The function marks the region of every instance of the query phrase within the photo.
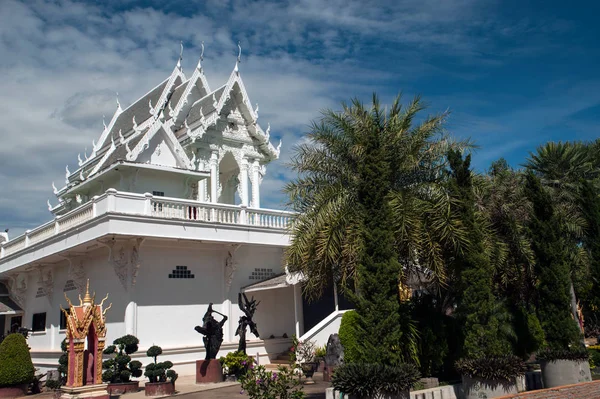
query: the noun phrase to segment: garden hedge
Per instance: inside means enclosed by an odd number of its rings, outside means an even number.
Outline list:
[[[0,345],[0,387],[15,386],[31,383],[34,379],[35,370],[31,358],[26,340],[22,334],[14,333],[7,336]]]

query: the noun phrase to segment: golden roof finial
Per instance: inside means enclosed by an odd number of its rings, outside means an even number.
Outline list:
[[[83,300],[83,304],[89,304],[91,305],[93,301],[91,295],[90,297],[89,288],[89,278],[87,281],[86,289],[86,293]]]

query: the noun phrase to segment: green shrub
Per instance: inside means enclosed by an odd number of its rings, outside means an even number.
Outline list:
[[[264,366],[256,366],[251,363],[246,374],[243,375],[240,380],[243,394],[244,390],[250,399],[273,399],[277,398],[286,399],[304,399],[304,394],[301,381],[294,373],[293,368],[284,367],[280,366],[277,371],[267,371]]]
[[[336,368],[332,381],[332,385],[336,390],[345,394],[360,397],[376,397],[384,395],[396,395],[411,388],[418,380],[420,376],[416,367],[411,364],[403,364],[396,366],[387,366],[379,364],[366,364],[348,363]]]
[[[34,379],[35,370],[31,358],[26,340],[21,334],[15,333],[7,335],[0,345],[0,387],[13,386],[25,384],[30,384]]]
[[[535,355],[537,360],[551,361],[560,360],[565,360],[584,361],[588,360],[590,355],[587,350],[583,348],[571,349],[555,349],[547,348],[540,351]]]
[[[150,383],[165,382],[168,380],[174,384],[179,375],[175,371],[171,369],[173,367],[173,363],[169,361],[161,362],[157,362],[157,358],[162,352],[162,348],[154,345],[150,347],[146,353],[148,357],[154,358],[154,363],[147,364],[144,374],[149,380]]]
[[[129,382],[131,377],[140,377],[142,374],[142,363],[138,361],[132,361],[130,355],[138,351],[139,339],[132,335],[127,335],[115,340],[112,345],[108,347],[104,350],[104,354],[109,355],[114,354],[114,357],[103,362],[102,367],[105,370],[102,375],[102,381],[111,383],[122,383]]]
[[[246,373],[249,367],[252,363],[252,358],[242,352],[235,351],[233,352],[229,352],[225,357],[221,357],[219,360],[221,364],[225,370],[226,375],[233,375],[239,378]]]
[[[513,381],[517,376],[525,374],[527,368],[525,364],[519,357],[512,355],[505,356],[483,357],[475,359],[462,359],[456,362],[456,368],[462,375],[466,375],[472,378],[478,378],[492,380]]]
[[[600,367],[600,345],[595,345],[597,346],[592,346],[588,347],[589,358],[590,364],[590,368],[593,368]]]
[[[347,363],[357,363],[360,359],[360,343],[362,339],[363,332],[360,326],[360,317],[356,311],[352,310],[353,311],[348,311],[343,314],[338,334],[341,343],[344,349],[344,361]]]

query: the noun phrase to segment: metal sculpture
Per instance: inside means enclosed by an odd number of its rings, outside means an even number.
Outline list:
[[[223,326],[228,319],[228,317],[212,309],[213,303],[210,303],[208,309],[203,318],[203,326],[196,326],[195,329],[200,334],[204,335],[203,340],[206,351],[206,360],[216,359],[218,353],[223,340]],[[213,312],[223,317],[223,319],[219,322],[212,316]]]
[[[237,329],[235,335],[239,335],[240,339],[238,348],[238,352],[242,352],[246,355],[246,330],[248,326],[251,332],[258,338],[259,334],[256,323],[253,321],[253,317],[260,300],[258,303],[253,298],[249,301],[245,294],[239,292],[238,297],[238,305],[240,309],[244,314],[239,320],[239,324]]]

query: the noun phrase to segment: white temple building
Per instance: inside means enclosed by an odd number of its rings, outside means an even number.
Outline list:
[[[32,330],[28,340],[35,366],[43,370],[56,368],[66,330],[60,308],[67,305],[64,294],[75,300],[89,279],[92,290],[102,296],[108,293],[112,307],[107,314],[107,342],[128,333],[140,338],[140,351],[134,356],[146,364],[145,350],[156,344],[163,348],[162,359],[172,361],[180,375],[195,374],[195,361],[204,358],[203,338],[195,330],[211,301],[215,310],[228,316],[220,355],[237,349],[238,341],[235,332],[241,312],[237,303],[238,293],[245,292],[261,301],[255,316],[260,338],[249,333],[248,352],[265,364],[290,347],[292,334],[325,344],[329,334],[337,332],[344,306],[334,294],[317,303],[308,303],[301,297],[301,279],[285,273],[283,253],[290,240],[286,228],[291,216],[289,212],[261,208],[261,184],[268,164],[278,158],[281,145],[273,146],[270,141],[270,127],[263,129],[258,122],[258,106],[252,106],[240,75],[239,58],[226,84],[214,89],[208,85],[200,61],[189,78],[182,71],[180,59],[170,76],[124,110],[117,101],[116,112],[93,145],[92,153],[78,156],[78,167],[66,168],[65,181],[61,188],[52,183],[58,204],[47,203],[53,219],[18,237],[0,236],[0,334],[18,325]]]

